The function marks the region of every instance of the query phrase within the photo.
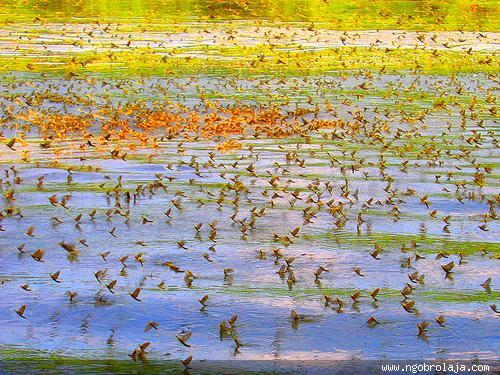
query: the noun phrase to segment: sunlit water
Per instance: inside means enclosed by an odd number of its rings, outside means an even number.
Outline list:
[[[76,139],[57,144],[64,152],[56,158],[64,165],[100,167],[100,171],[72,171],[73,183],[67,184],[68,171],[48,164],[56,159],[51,150],[42,150],[34,140],[18,148],[30,151],[30,162],[23,161],[5,148],[1,156],[4,170],[14,164],[22,181],[16,185],[15,205],[21,209],[22,217],[14,215],[3,219],[0,241],[0,303],[1,349],[36,350],[77,357],[125,359],[139,343],[150,341],[149,359],[179,359],[193,353],[196,359],[474,359],[498,358],[498,316],[488,305],[498,303],[498,221],[490,219],[484,232],[478,227],[489,206],[486,200],[498,198],[499,186],[495,169],[483,188],[472,183],[476,170],[468,161],[441,155],[442,165],[432,165],[410,153],[398,156],[390,151],[385,152],[386,174],[394,177],[400,219],[395,218],[379,169],[380,144],[374,145],[361,133],[358,139],[327,141],[320,134],[331,134],[330,129],[311,134],[309,142],[300,138],[266,139],[239,136],[244,150],[211,155],[216,144],[212,141],[184,142],[179,153],[180,140],[161,140],[158,149],[137,148],[125,161],[91,149],[76,151],[83,140]],[[3,103],[13,114],[24,110],[15,97],[36,92],[93,95],[92,104],[65,104],[44,98],[37,109],[90,115],[104,103],[115,107],[141,98],[145,106],[169,98],[192,108],[199,104],[197,85],[223,103],[265,103],[266,92],[281,93],[292,100],[280,110],[294,110],[296,103],[312,107],[327,98],[338,107],[337,116],[351,120],[354,107],[363,110],[367,120],[379,117],[378,111],[388,110],[390,126],[408,129],[399,116],[403,103],[368,92],[357,100],[353,93],[364,78],[331,76],[318,79],[253,80],[198,77],[193,80],[149,78],[142,82],[105,80],[112,83],[103,90],[101,77],[94,81],[49,79],[28,85],[22,81],[0,87]],[[464,131],[460,126],[459,108],[431,112],[419,137],[458,154],[460,147],[470,147],[464,139],[476,132],[483,134],[482,144],[470,149],[477,165],[498,165],[498,152],[493,140],[498,134],[497,120],[482,107],[480,116],[485,120],[481,128],[472,120]],[[461,76],[452,82],[449,78],[385,75],[373,79],[373,93],[393,85],[436,95],[446,86],[461,83],[467,96],[476,91],[494,90],[495,82],[487,76]],[[425,275],[425,284],[413,284],[417,312],[409,313],[402,308],[400,291],[414,270]],[[165,187],[147,189],[132,203],[105,193],[115,187],[119,175],[126,190],[162,181]],[[280,249],[284,257],[295,257],[292,267],[297,281],[291,287],[276,273],[285,261],[274,257],[272,249]],[[318,195],[324,204],[331,199],[345,204],[346,225],[337,227],[325,204],[317,206]],[[232,337],[220,337],[219,323],[237,314],[235,333],[242,345],[237,352]],[[347,166],[363,158],[360,170],[342,173],[338,165],[331,165],[328,153]],[[67,209],[50,205],[47,197],[71,194]],[[175,273],[162,264],[168,261],[197,276],[190,284],[185,281],[185,273]],[[249,191],[238,194],[225,187],[235,175]],[[431,107],[432,103],[417,99],[407,109],[411,114]],[[325,307],[323,293],[346,301],[340,312],[335,304]],[[75,243],[79,253],[71,258],[60,246],[58,242]],[[467,181],[459,195],[476,194],[473,199],[456,200],[456,181]],[[425,339],[418,336],[417,324],[425,320],[432,322]],[[181,345],[175,336],[186,331],[193,332],[188,348]],[[311,205],[316,216],[304,226],[303,208]],[[265,210],[252,228],[248,226],[253,208]],[[358,198],[340,196],[346,179]],[[43,262],[37,262],[29,255],[40,247],[46,251]],[[304,167],[284,159],[289,151],[305,161]],[[448,279],[440,266],[453,260],[456,266]],[[376,242],[384,248],[378,261],[369,256]],[[416,252],[425,257],[404,267],[402,261]],[[295,327],[289,315],[292,308],[304,317]],[[293,239],[291,244],[273,241],[273,233]],[[316,283],[314,273],[320,264],[328,269]],[[12,171],[3,180],[3,192],[11,189]],[[209,223],[216,219],[217,236],[211,241]],[[128,296],[137,286],[142,288],[139,302]],[[368,292],[381,287],[379,301],[374,303]],[[306,187],[319,179],[319,195],[314,194]],[[441,314],[446,317],[445,327],[438,326],[433,319]],[[45,176],[44,188],[38,191],[35,186],[39,176]],[[489,277],[493,279],[489,293],[480,285]],[[359,303],[354,303],[348,295],[362,290]],[[129,220],[113,211],[114,207],[131,213]],[[460,266],[457,248],[462,243],[465,258]],[[106,276],[99,283],[93,273],[106,269]],[[366,322],[373,315],[381,324],[369,328]],[[207,307],[202,310],[198,299],[208,293]],[[145,332],[147,321],[158,322],[158,328]],[[436,254],[449,248],[449,257],[436,260]],[[14,312],[26,303],[25,320]],[[304,101],[319,89],[320,94],[309,105]],[[104,285],[117,279],[113,295]],[[269,182],[272,175],[280,177],[274,190]],[[355,104],[339,105],[344,98],[356,100]],[[198,176],[191,162],[194,156],[200,168]],[[428,194],[430,210],[419,200]],[[362,211],[364,222],[358,226],[355,217]],[[78,292],[73,302],[68,301],[68,291]],[[49,276],[60,270],[60,284]],[[225,277],[223,268],[234,268],[234,274]],[[33,224],[34,238],[23,233]],[[352,267],[360,267],[365,277],[355,274]],[[301,225],[297,239],[289,232]],[[117,259],[129,255],[125,268]],[[402,195],[408,188],[416,190],[416,195]],[[143,265],[133,259],[142,251]],[[368,199],[382,202],[366,208]],[[200,221],[203,225],[198,236],[194,227]],[[428,215],[433,208],[439,211],[435,219]],[[294,201],[291,193],[297,190],[301,199]],[[450,215],[448,228],[440,218]],[[72,218],[83,213],[79,226]],[[254,164],[255,177],[245,168]],[[408,172],[399,168],[408,159]],[[265,251],[266,259],[259,259],[259,249]],[[110,251],[106,261],[98,254]],[[13,136],[15,125],[4,133]],[[19,288],[29,283],[32,292]],[[94,220],[87,214],[97,208]],[[171,203],[179,198],[180,210]],[[171,207],[171,219],[163,214]],[[317,118],[330,116],[322,110]],[[23,254],[16,248],[24,242]],[[411,240],[416,240],[417,248],[411,248]],[[77,242],[86,238],[87,247]],[[331,181],[331,193],[324,186]],[[186,241],[184,250],[177,241]],[[454,131],[445,132],[449,123]],[[53,216],[64,222],[55,224]],[[447,171],[455,173],[446,180]],[[408,143],[405,138],[393,142]],[[210,263],[201,254],[209,254]],[[165,289],[157,287],[164,280]],[[436,183],[435,174],[443,177]]]

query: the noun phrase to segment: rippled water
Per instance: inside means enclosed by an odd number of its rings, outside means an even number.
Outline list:
[[[393,177],[392,187],[399,192],[414,188],[415,196],[397,195],[400,220],[394,219],[378,166],[381,145],[370,144],[362,134],[358,139],[327,141],[321,135],[332,131],[324,130],[312,135],[309,143],[300,138],[262,139],[240,136],[244,149],[230,153],[214,153],[214,141],[184,142],[179,154],[179,140],[161,140],[158,149],[137,148],[127,160],[112,160],[104,153],[91,149],[75,152],[83,141],[76,139],[57,144],[63,152],[57,157],[49,150],[40,150],[35,131],[21,149],[30,151],[30,163],[8,151],[1,154],[4,170],[14,164],[20,178],[15,203],[23,215],[3,218],[0,242],[1,350],[50,352],[69,357],[126,359],[139,342],[151,341],[148,357],[154,360],[179,359],[193,353],[197,360],[326,359],[498,359],[497,316],[488,305],[498,303],[498,221],[489,220],[486,232],[479,229],[480,217],[490,209],[486,199],[498,198],[499,184],[494,171],[482,189],[471,183],[476,170],[468,161],[441,155],[442,165],[434,166],[410,153],[399,156],[387,151],[385,173]],[[186,97],[183,103],[194,108],[199,102],[194,83],[181,79],[149,79],[139,84],[126,80],[103,92],[98,82],[46,80],[28,85],[22,82],[2,86],[3,99],[16,113],[15,95],[41,91],[94,93],[95,101],[90,106],[42,102],[38,108],[70,112],[77,109],[88,114],[110,98],[112,106],[135,98],[122,95],[125,89],[138,89],[147,107],[155,99]],[[455,150],[466,145],[462,135],[484,133],[483,143],[472,151],[476,165],[498,165],[498,154],[492,137],[499,135],[496,119],[483,112],[483,129],[473,124],[461,131],[458,109],[431,113],[420,139],[439,144],[448,139]],[[252,93],[243,101],[255,104],[268,92],[295,92],[290,96],[296,104],[317,88],[317,80],[264,81],[199,78],[196,83],[210,92],[225,89],[223,102],[232,103],[240,92]],[[325,204],[320,207],[306,199],[318,199],[306,186],[319,179],[321,200],[345,203],[347,223],[338,229]],[[400,290],[409,280],[407,274],[416,271],[425,275],[425,285],[415,284],[414,298],[418,312],[409,314],[402,308]],[[326,77],[320,87],[336,103],[349,96],[362,80],[354,76],[342,80],[342,91],[328,92],[342,78]],[[368,92],[355,106],[365,109],[367,119],[375,118],[379,107],[395,112],[394,101]],[[127,191],[163,180],[166,189],[150,186],[130,204],[107,193],[117,184],[118,175]],[[297,282],[291,287],[277,273],[284,260],[272,256],[277,247],[285,257],[296,257],[292,265]],[[486,76],[464,76],[457,78],[468,92],[493,88],[494,82]],[[237,314],[235,331],[242,345],[237,352],[231,337],[220,338],[219,323]],[[408,85],[417,77],[389,75],[374,79],[374,92],[392,82]],[[430,93],[440,88],[447,77],[421,77],[417,90]],[[341,174],[339,166],[331,166],[327,152],[346,165],[362,158],[364,164],[358,171]],[[463,179],[467,182],[461,194],[475,193],[477,198],[457,202],[454,183]],[[163,265],[167,260],[197,276],[189,286],[183,273],[175,273]],[[71,194],[67,209],[50,205],[48,196]],[[244,236],[240,230],[251,218],[251,208],[266,209]],[[238,194],[224,186],[236,175],[248,191]],[[340,312],[335,305],[325,307],[323,293],[346,301]],[[425,339],[419,338],[416,325],[424,320],[433,321]],[[48,164],[52,160],[79,168],[72,172],[73,182],[68,186],[66,168]],[[79,254],[71,258],[57,243],[76,243]],[[340,195],[346,179],[358,198],[348,200]],[[303,225],[303,209],[310,205],[316,213],[311,224]],[[193,332],[188,348],[180,345],[175,336],[186,331]],[[290,152],[305,160],[305,169],[293,162],[286,164],[285,155]],[[456,264],[452,277],[447,278],[440,266],[453,260]],[[401,261],[416,252],[425,257],[404,268]],[[45,262],[35,262],[29,254],[39,248],[45,249]],[[378,261],[369,256],[376,242],[384,248]],[[294,327],[289,314],[293,308],[304,318]],[[212,220],[218,221],[215,242],[208,238]],[[320,264],[329,270],[315,283],[314,273]],[[293,239],[291,244],[273,241],[273,233]],[[416,100],[414,110],[430,108],[431,102]],[[444,329],[433,322],[440,313],[447,317]],[[368,292],[381,287],[379,301],[375,304]],[[130,220],[106,209],[130,210]],[[137,286],[142,288],[139,302],[128,296]],[[201,312],[198,299],[208,293],[208,306]],[[21,319],[14,311],[26,303],[26,319]],[[3,192],[8,191],[13,172],[3,178]],[[339,106],[339,115],[349,119],[351,108]],[[158,322],[158,330],[143,331],[148,321]],[[480,286],[489,276],[493,279],[489,293]],[[440,217],[452,215],[448,234]],[[413,239],[418,245],[405,254],[400,251],[401,244],[410,247]],[[112,280],[118,280],[114,295],[104,285]],[[369,328],[365,322],[373,315],[381,324]],[[34,188],[39,176],[45,176],[44,190]],[[274,191],[269,182],[272,174],[281,178]],[[354,305],[349,295],[362,290],[362,297]],[[107,270],[102,283],[96,280],[94,272]],[[301,199],[290,205],[293,191],[299,190]],[[60,270],[60,284],[53,281],[49,275]],[[422,195],[429,195],[430,209],[420,202]],[[409,160],[408,174],[399,170],[404,160]],[[383,204],[362,208],[370,198]],[[297,225],[303,227],[296,239],[290,233]],[[191,159],[198,161],[201,175],[196,175]],[[100,167],[100,171],[80,171],[82,166]],[[24,233],[31,224],[35,227],[34,238]],[[438,252],[450,252],[449,258],[435,259]],[[143,267],[132,255],[143,252]],[[234,268],[234,274],[225,278],[223,268]],[[181,198],[181,209],[174,208],[171,200]],[[68,291],[79,293],[72,303],[68,300]],[[253,163],[256,176],[251,176],[245,168]],[[363,211],[364,222],[358,227],[355,219]],[[449,122],[455,125],[455,132],[444,133]],[[458,174],[448,181],[444,178],[448,170]],[[428,215],[433,208],[440,212],[435,220]],[[129,254],[125,269],[118,259]],[[352,267],[361,267],[364,277],[355,274]],[[200,221],[203,225],[198,236],[194,227]],[[458,252],[463,252],[466,258],[460,266]],[[259,249],[266,253],[266,259],[258,259]],[[324,186],[327,181],[333,185],[331,194]],[[106,262],[98,254],[110,251]],[[79,226],[72,218],[82,213]],[[171,220],[163,213],[172,207]],[[15,248],[24,242],[24,254]],[[19,288],[29,283],[32,292]],[[95,220],[87,214],[96,208]],[[214,166],[203,166],[212,157]],[[77,242],[84,237],[89,247]],[[444,175],[437,184],[434,175]],[[52,216],[64,221],[56,225]],[[185,249],[178,247],[181,240],[185,241]],[[216,203],[223,190],[225,198]],[[207,252],[212,263],[202,257]],[[108,232],[115,227],[115,238]],[[164,280],[165,290],[157,287]],[[358,150],[354,158],[348,152]]]
[[[195,373],[287,372],[292,373],[328,373],[333,366],[352,374],[360,361],[413,360],[499,360],[498,324],[500,300],[498,291],[500,247],[497,213],[500,200],[497,99],[498,93],[496,8],[494,2],[398,1],[365,3],[353,1],[200,1],[68,2],[50,0],[0,3],[0,312],[0,372],[121,373],[182,372],[180,361],[193,354]],[[146,358],[130,358],[135,348],[149,341]],[[219,330],[232,317],[238,317],[229,331]],[[424,336],[416,326],[424,321],[431,322]],[[32,256],[37,249],[44,249],[43,263]],[[401,292],[409,283],[414,289],[404,300]],[[66,252],[60,243],[76,245],[75,253]],[[416,307],[408,312],[401,305],[413,299]],[[185,346],[175,337],[192,332]],[[409,277],[415,272],[426,277],[417,282]],[[67,199],[65,207],[48,201]],[[441,267],[453,261],[451,274]],[[198,299],[209,295],[204,309]],[[369,294],[380,287],[376,301]],[[327,269],[316,279],[319,265]],[[434,319],[444,316],[443,327]]]

